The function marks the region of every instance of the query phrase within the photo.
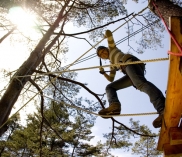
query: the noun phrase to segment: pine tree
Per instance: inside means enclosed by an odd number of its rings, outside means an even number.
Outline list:
[[[64,104],[58,103],[52,101],[50,105],[47,105],[47,107],[44,111],[44,122],[41,128],[41,123],[42,117],[40,111],[40,107],[38,113],[30,114],[27,120],[27,125],[20,129],[16,129],[9,138],[1,142],[1,147],[4,148],[1,152],[1,156],[13,156],[11,157],[20,156],[26,157],[37,156],[55,157],[86,156],[102,156],[104,149],[104,145],[100,143],[94,146],[89,142],[94,136],[91,135],[91,128],[93,127],[95,118],[91,119],[79,111],[76,111],[79,115],[71,117],[67,108]]]
[[[8,129],[3,136],[0,137],[0,157],[8,157],[10,156],[9,151],[9,147],[15,148],[13,147],[15,147],[13,143],[7,141],[10,141],[12,136],[15,132],[15,131],[23,129],[22,128],[22,126],[20,124],[20,117],[18,113],[17,115],[12,117],[8,122],[6,125],[7,125]],[[18,142],[15,143],[18,144]]]
[[[140,136],[140,139],[137,141],[135,143],[132,149],[132,152],[133,154],[142,155],[142,157],[160,157],[162,156],[162,152],[158,151],[156,148],[157,144],[158,136],[154,137],[148,137]],[[144,125],[140,127],[141,132],[145,133],[146,134],[153,135],[157,135],[153,133],[152,132],[147,126]]]

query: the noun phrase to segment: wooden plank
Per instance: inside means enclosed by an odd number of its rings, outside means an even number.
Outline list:
[[[182,157],[182,154],[172,154],[170,155],[163,155],[166,157]]]
[[[171,146],[170,144],[164,144],[164,148],[163,146],[164,150],[164,153],[165,157],[173,156],[176,157],[182,157],[182,144],[180,145],[175,145]]]
[[[169,129],[172,127],[177,127],[182,113],[182,75],[181,75],[179,66],[180,64],[180,57],[172,55],[169,55],[169,71],[167,89],[165,107],[164,115],[164,119],[160,133],[160,135],[157,148],[158,150],[163,151],[164,147],[164,144],[169,144],[170,142],[169,133]],[[180,31],[181,27],[182,27],[180,23],[180,18],[178,17],[171,17],[169,23],[171,24],[170,28],[172,33],[180,45],[182,46],[182,35]],[[170,44],[170,51],[174,53],[179,53],[177,48],[173,41],[171,39]]]
[[[170,128],[169,131],[170,141],[170,145],[177,145],[182,144],[182,128]]]

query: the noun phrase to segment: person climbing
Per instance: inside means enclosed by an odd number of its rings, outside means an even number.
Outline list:
[[[158,116],[153,122],[153,127],[157,128],[161,127],[162,123],[162,121],[165,105],[165,98],[161,91],[153,84],[146,79],[144,75],[145,70],[145,66],[144,62],[139,64],[132,64],[126,65],[110,66],[110,70],[111,70],[109,75],[107,74],[106,73],[102,67],[100,67],[100,73],[105,76],[105,77],[108,81],[113,82],[106,86],[106,93],[109,104],[109,107],[103,109],[98,112],[99,115],[119,115],[121,111],[121,104],[118,98],[117,93],[116,91],[133,85],[135,88],[145,93],[149,96],[150,100],[154,107],[157,111],[159,115]],[[140,61],[138,58],[130,54],[126,54],[121,51],[121,50],[117,48],[113,38],[112,32],[110,30],[106,30],[105,34],[105,38],[107,38],[108,43],[108,47],[103,46],[99,46],[97,49],[97,54],[100,58],[101,59],[109,59],[111,64],[124,63],[135,61]],[[114,82],[115,75],[117,70],[121,70],[125,75],[119,79],[115,81]],[[102,117],[105,118],[111,118],[109,117]]]

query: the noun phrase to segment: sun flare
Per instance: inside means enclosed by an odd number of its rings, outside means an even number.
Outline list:
[[[16,25],[19,31],[23,33],[23,34],[27,36],[28,35],[29,37],[34,35],[38,33],[37,24],[38,23],[36,19],[36,16],[33,14],[27,11],[20,7],[12,7],[14,8],[10,8],[9,13],[8,13],[10,21],[15,25]]]

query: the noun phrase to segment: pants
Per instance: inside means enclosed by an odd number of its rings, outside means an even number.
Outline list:
[[[130,64],[125,67],[125,71],[126,75],[123,77],[107,85],[106,90],[106,92],[109,104],[110,104],[113,102],[119,102],[118,97],[116,91],[121,89],[126,88],[133,85],[139,90],[145,93],[149,96],[150,100],[154,107],[158,112],[159,113],[164,109],[165,105],[165,98],[162,93],[155,85],[148,81],[146,79],[144,76],[144,68],[142,68],[142,66],[138,64]],[[132,95],[131,96],[132,98]]]

